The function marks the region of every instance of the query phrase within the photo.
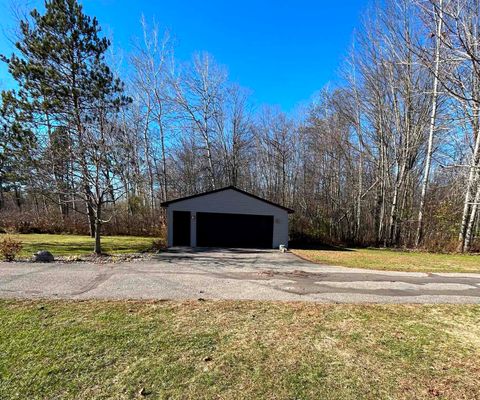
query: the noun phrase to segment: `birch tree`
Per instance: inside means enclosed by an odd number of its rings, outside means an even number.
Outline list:
[[[147,170],[150,204],[151,209],[155,209],[155,189],[156,171],[159,171],[159,181],[161,200],[165,201],[168,196],[169,187],[167,169],[167,142],[171,131],[169,127],[172,111],[173,98],[172,87],[172,75],[175,69],[172,44],[169,32],[161,33],[156,23],[150,29],[143,16],[141,22],[143,34],[142,44],[138,45],[135,54],[131,57],[135,72],[132,87],[138,98],[143,116],[143,126],[141,132],[143,143],[145,161]]]
[[[427,57],[427,63],[433,62],[433,77],[430,122],[429,126],[427,150],[425,161],[425,168],[424,168],[418,215],[418,223],[415,242],[415,246],[418,247],[423,237],[424,213],[425,202],[430,176],[434,141],[434,137],[437,127],[437,113],[439,93],[439,81],[441,54],[441,38],[443,34],[443,0],[439,0],[438,5],[438,12],[432,6],[435,31],[433,35],[434,39],[434,48],[433,61]]]
[[[224,90],[227,77],[226,71],[222,67],[218,66],[210,55],[206,54],[197,54],[194,58],[191,66],[186,67],[182,74],[173,81],[174,89],[174,101],[184,125],[187,131],[192,131],[198,135],[203,146],[201,146],[205,156],[206,166],[208,172],[209,188],[214,190],[217,186],[217,177],[216,173],[213,147],[216,133],[215,116],[218,112],[223,99]]]
[[[440,82],[442,86],[457,102],[463,113],[463,117],[470,127],[469,143],[471,150],[466,181],[462,217],[460,225],[457,250],[461,252],[469,250],[473,235],[473,227],[477,218],[478,205],[476,201],[477,193],[480,189],[479,181],[480,173],[480,88],[480,3],[476,0],[467,0],[445,1],[440,3],[430,0],[431,5],[435,10],[436,18],[442,21],[445,31],[440,37],[441,43],[448,51],[448,62],[453,65],[449,72]]]

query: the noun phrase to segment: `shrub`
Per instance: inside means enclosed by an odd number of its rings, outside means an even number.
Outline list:
[[[164,238],[159,238],[161,239],[154,239],[151,246],[150,251],[157,252],[164,250],[167,246],[166,241]]]
[[[22,242],[10,236],[5,236],[0,242],[0,253],[4,260],[9,262],[14,261],[15,258],[22,249]]]

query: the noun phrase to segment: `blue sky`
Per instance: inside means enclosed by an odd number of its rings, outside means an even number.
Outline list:
[[[336,79],[338,69],[351,43],[353,30],[360,25],[361,16],[368,5],[368,0],[335,1],[305,0],[272,1],[248,0],[234,2],[230,1],[122,0],[83,0],[85,12],[96,16],[104,31],[112,35],[116,48],[122,48],[126,57],[132,48],[133,38],[141,36],[140,19],[143,12],[148,22],[154,20],[163,28],[167,28],[175,38],[177,58],[188,61],[195,51],[209,51],[219,63],[226,66],[230,75],[230,79],[251,90],[256,103],[266,103],[280,106],[284,111],[291,111],[299,104],[309,99],[313,93]],[[0,0],[1,26],[3,31],[9,29],[10,0]],[[0,53],[11,53],[11,47],[1,31]],[[7,82],[3,66],[0,70],[0,81]],[[41,6],[42,1],[30,0],[30,6]]]

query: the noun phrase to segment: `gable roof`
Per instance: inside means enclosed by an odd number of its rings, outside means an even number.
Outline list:
[[[168,207],[170,204],[182,201],[199,197],[219,192],[229,190],[233,190],[242,194],[246,195],[255,199],[276,207],[284,210],[290,213],[294,213],[294,210],[280,205],[278,204],[262,198],[233,186],[229,186],[209,191],[176,199],[168,201],[162,202],[161,205],[163,207]]]

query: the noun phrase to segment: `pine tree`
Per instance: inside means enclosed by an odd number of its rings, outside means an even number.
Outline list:
[[[0,106],[0,211],[4,206],[4,192],[14,191],[16,203],[20,207],[21,203],[20,192],[20,186],[25,183],[28,175],[27,169],[30,164],[30,156],[35,146],[35,139],[31,131],[22,129],[22,126],[17,122],[15,109],[12,106],[8,93],[2,93],[2,102]]]
[[[42,16],[35,8],[30,14],[30,18],[20,22],[20,36],[16,46],[19,54],[13,54],[10,58],[2,57],[8,64],[9,71],[18,85],[18,89],[12,92],[10,98],[13,99],[24,124],[33,126],[39,136],[46,136],[49,146],[55,141],[57,129],[65,129],[69,137],[65,139],[72,145],[71,154],[76,156],[72,163],[77,169],[77,187],[73,188],[77,194],[81,193],[86,205],[91,234],[96,237],[95,252],[101,253],[100,242],[101,210],[105,200],[102,176],[110,172],[104,170],[111,168],[108,147],[104,137],[104,131],[109,118],[121,107],[129,103],[130,99],[123,95],[123,83],[112,73],[105,60],[105,54],[110,44],[109,40],[100,36],[100,28],[96,19],[85,15],[80,4],[75,0],[47,0],[45,4],[45,11]],[[49,176],[56,176],[52,171],[47,171]],[[42,164],[51,166],[56,163]]]

